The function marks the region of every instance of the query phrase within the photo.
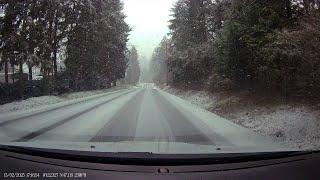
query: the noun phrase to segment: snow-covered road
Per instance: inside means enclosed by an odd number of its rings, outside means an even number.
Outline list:
[[[205,145],[227,149],[234,149],[246,151],[258,151],[277,150],[280,148],[269,140],[233,123],[207,111],[191,104],[175,96],[148,85],[149,86],[134,87],[65,102],[54,104],[23,112],[17,112],[0,115],[0,142],[39,142],[43,141],[62,142],[151,142],[155,143],[172,142]]]

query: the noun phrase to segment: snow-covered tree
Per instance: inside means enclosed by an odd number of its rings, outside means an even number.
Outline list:
[[[128,61],[128,69],[127,67],[125,82],[128,84],[135,85],[139,82],[140,78],[141,71],[140,68],[139,62],[138,60],[139,56],[136,48],[133,46],[130,50],[127,55]]]

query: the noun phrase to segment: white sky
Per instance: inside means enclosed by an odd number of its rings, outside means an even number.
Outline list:
[[[158,46],[162,39],[169,31],[168,26],[168,22],[170,19],[171,9],[173,5],[176,0],[123,0],[124,4],[124,11],[127,16],[126,22],[132,27],[132,32],[131,30],[129,44],[135,45],[140,55],[146,57],[146,59],[150,59],[154,48]],[[149,62],[141,62],[143,66],[143,64],[147,64]],[[146,61],[145,59],[141,61]]]

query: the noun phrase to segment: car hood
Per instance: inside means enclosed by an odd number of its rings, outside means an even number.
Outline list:
[[[207,145],[176,142],[143,142],[145,141],[137,142],[133,141],[113,142],[93,143],[89,142],[64,142],[44,141],[39,142],[12,142],[0,143],[2,146],[20,147],[35,148],[56,150],[60,150],[92,152],[105,152],[116,153],[120,152],[127,153],[146,152],[156,154],[206,154],[229,153],[245,153],[268,152],[295,151],[295,149],[288,149],[284,147],[271,145],[270,144],[255,146],[245,146],[239,147],[230,145],[226,146]]]

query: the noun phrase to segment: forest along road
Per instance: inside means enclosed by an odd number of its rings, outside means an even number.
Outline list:
[[[247,148],[270,145],[271,141],[216,115],[189,103],[173,95],[167,93],[150,85],[143,86],[120,90],[75,101],[61,103],[26,112],[19,112],[0,115],[0,142],[29,142],[44,141],[67,142],[122,142],[126,141],[135,142],[173,142],[230,147]]]

